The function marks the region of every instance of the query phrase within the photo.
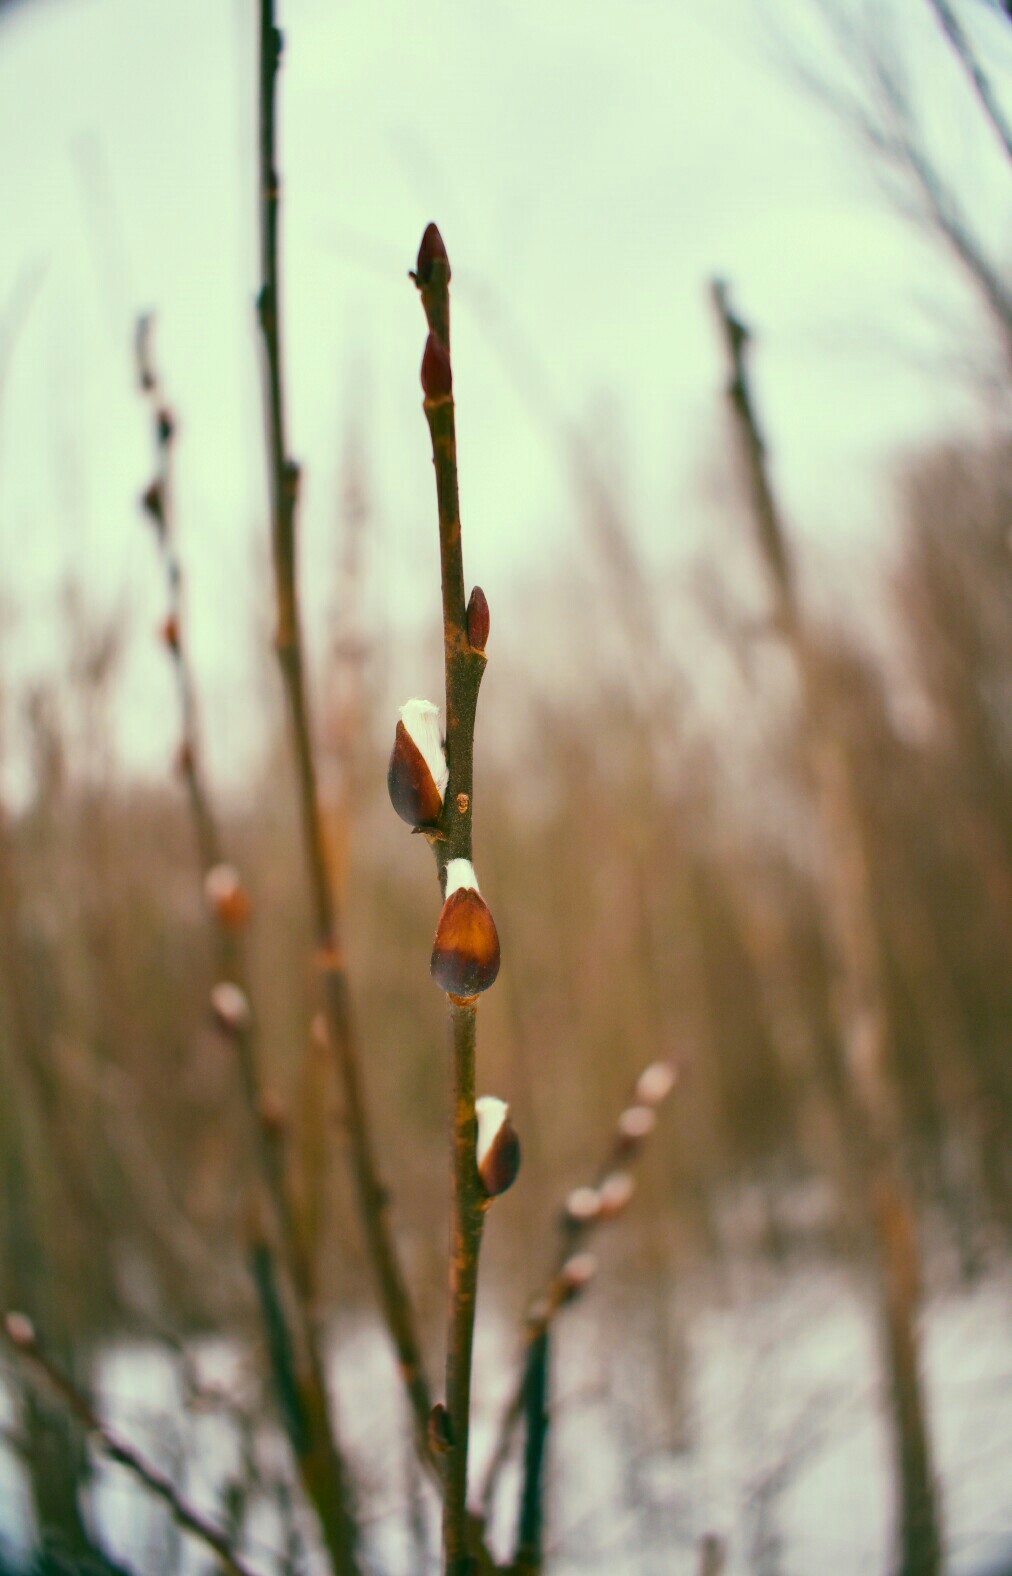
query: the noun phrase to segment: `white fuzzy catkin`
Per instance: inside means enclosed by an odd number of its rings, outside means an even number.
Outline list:
[[[408,734],[424,759],[440,796],[444,798],[448,780],[448,769],[441,739],[440,718],[439,708],[429,701],[421,698],[413,698],[400,708],[400,717]]]
[[[480,1170],[499,1132],[507,1120],[509,1108],[507,1104],[497,1097],[484,1096],[477,1099],[475,1103],[475,1112],[477,1120],[477,1134],[476,1157],[477,1165]]]
[[[463,889],[470,889],[478,893],[479,889],[473,865],[469,860],[459,858],[448,861],[446,868],[446,882],[445,897],[449,898],[455,891]]]

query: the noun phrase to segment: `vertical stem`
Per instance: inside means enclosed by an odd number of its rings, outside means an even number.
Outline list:
[[[545,1457],[549,1417],[548,1404],[549,1378],[550,1328],[547,1323],[531,1345],[525,1373],[524,1407],[526,1426],[523,1485],[519,1523],[516,1568],[517,1576],[534,1576],[542,1569],[542,1549]]]
[[[446,1460],[443,1523],[445,1576],[466,1576],[472,1567],[468,1549],[466,1512],[472,1359],[479,1258],[485,1202],[481,1191],[476,1161],[475,1076],[474,1058],[477,1004],[450,999],[448,1011],[449,1042],[452,1065],[451,1092],[451,1193],[448,1343],[447,1347],[446,1392],[450,1444]]]
[[[257,302],[264,349],[264,393],[277,615],[276,645],[285,693],[296,772],[301,827],[315,941],[321,970],[328,1035],[344,1092],[351,1162],[364,1234],[378,1284],[381,1305],[397,1354],[412,1411],[418,1448],[428,1461],[427,1428],[430,1400],[422,1365],[412,1306],[394,1246],[387,1215],[387,1195],[379,1177],[368,1120],[337,909],[330,882],[317,785],[297,593],[295,518],[300,470],[287,451],[282,364],[278,250],[279,178],[275,158],[275,86],[281,51],[281,36],[275,24],[273,0],[260,0],[260,98],[259,165],[262,286]]]
[[[423,365],[424,409],[430,432],[437,496],[443,613],[447,783],[434,851],[443,883],[448,860],[472,858],[473,754],[477,699],[486,662],[484,651],[472,648],[468,634],[460,523],[454,405],[450,369],[449,261],[439,233],[431,225],[423,238],[416,280],[430,332],[444,366],[439,378],[427,384]],[[466,1576],[472,1568],[468,1539],[467,1498],[471,1373],[479,1255],[485,1200],[476,1163],[475,1077],[476,1001],[448,995],[448,1029],[452,1063],[450,1259],[446,1391],[449,1431],[444,1487],[443,1539],[445,1576]]]
[[[939,1517],[925,1402],[920,1374],[918,1257],[913,1206],[901,1173],[902,1130],[888,1068],[890,1021],[882,971],[863,820],[846,743],[834,718],[832,684],[821,653],[808,628],[797,597],[788,540],[768,476],[765,451],[754,410],[745,364],[748,330],[732,314],[724,285],[712,289],[730,370],[728,394],[746,467],[755,524],[780,632],[798,670],[816,806],[822,822],[826,861],[826,905],[837,976],[836,992],[847,1082],[845,1096],[835,1104],[843,1151],[851,1155],[851,1188],[864,1206],[865,1221],[878,1263],[881,1347],[890,1385],[894,1458],[899,1497],[899,1576],[935,1576],[941,1567]]]

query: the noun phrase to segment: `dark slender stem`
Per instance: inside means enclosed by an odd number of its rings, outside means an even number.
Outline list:
[[[1012,162],[1012,128],[1007,121],[989,80],[954,10],[947,0],[927,0],[935,15],[976,95],[985,116],[1004,150],[1007,158]]]
[[[523,1484],[521,1499],[515,1568],[517,1576],[535,1576],[542,1568],[542,1548],[545,1462],[549,1417],[549,1371],[550,1335],[547,1324],[531,1345],[525,1376],[524,1411],[526,1429]]]
[[[452,1062],[450,1260],[446,1386],[449,1434],[444,1483],[443,1543],[445,1576],[465,1576],[472,1569],[467,1510],[471,1375],[479,1257],[485,1200],[476,1161],[475,1079],[476,1001],[448,996],[448,1028]],[[437,495],[443,615],[447,783],[434,851],[442,882],[449,860],[472,858],[474,733],[478,695],[486,663],[485,652],[472,648],[468,633],[460,521],[454,403],[448,391],[426,395],[423,406],[430,431]],[[440,253],[415,277],[431,335],[441,348],[448,368],[450,359],[449,263],[440,243]]]
[[[450,1448],[447,1454],[443,1512],[444,1567],[446,1576],[466,1576],[471,1569],[466,1514],[471,1378],[479,1257],[485,1202],[481,1192],[475,1157],[476,1127],[474,1054],[477,1004],[450,1001],[448,1026],[452,1067],[452,1124],[449,1319],[446,1378],[446,1404],[449,1417]]]
[[[427,1431],[431,1399],[422,1366],[414,1312],[394,1245],[387,1212],[387,1193],[380,1180],[367,1113],[337,909],[329,876],[321,817],[305,674],[297,590],[295,521],[299,471],[288,454],[284,411],[278,247],[279,181],[275,153],[275,92],[282,38],[275,24],[273,0],[260,0],[260,104],[259,163],[262,284],[258,304],[264,355],[264,398],[267,435],[272,544],[277,604],[276,644],[286,698],[296,775],[304,854],[329,1037],[344,1092],[351,1161],[365,1239],[377,1279],[382,1310],[397,1353],[399,1367],[410,1401],[419,1451],[428,1462]]]
[[[11,1315],[7,1322],[8,1340],[15,1351],[53,1390],[70,1413],[96,1440],[106,1455],[132,1473],[149,1491],[166,1505],[177,1526],[190,1533],[214,1553],[230,1576],[255,1576],[253,1569],[238,1555],[226,1533],[187,1502],[167,1477],[119,1434],[108,1427],[98,1415],[85,1395],[42,1349],[34,1335],[26,1329],[16,1336],[10,1333],[12,1326],[17,1328],[18,1315]]]

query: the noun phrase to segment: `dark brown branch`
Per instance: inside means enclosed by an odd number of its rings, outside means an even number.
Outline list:
[[[443,614],[447,784],[433,847],[444,888],[448,861],[472,859],[474,729],[478,694],[486,662],[484,651],[472,647],[469,633],[461,543],[454,408],[450,357],[449,262],[438,230],[431,224],[422,239],[415,276],[430,332],[422,366],[424,408],[430,431],[437,492]],[[479,1255],[485,1199],[476,1164],[475,1072],[476,1000],[448,996],[448,1027],[451,1052],[451,1184],[450,1271],[446,1379],[449,1437],[444,1480],[443,1544],[445,1576],[467,1576],[472,1567],[467,1502],[471,1372]]]
[[[259,201],[262,283],[257,306],[262,335],[272,543],[277,609],[276,645],[286,700],[295,765],[300,818],[314,934],[321,973],[329,1040],[343,1088],[350,1157],[365,1239],[376,1277],[383,1314],[394,1344],[413,1415],[418,1448],[428,1461],[427,1425],[431,1402],[422,1364],[414,1313],[389,1226],[387,1192],[379,1177],[367,1112],[337,907],[330,881],[321,817],[308,702],[297,591],[295,527],[299,469],[287,452],[283,383],[278,245],[279,183],[275,147],[275,93],[282,38],[276,26],[273,0],[260,0],[260,54]]]
[[[546,1446],[549,1423],[549,1376],[550,1332],[547,1324],[532,1343],[526,1369],[523,1405],[525,1424],[525,1451],[516,1558],[514,1565],[516,1576],[536,1576],[542,1569],[544,1485]]]
[[[42,1349],[28,1320],[18,1314],[8,1314],[4,1325],[5,1337],[19,1356],[59,1399],[73,1417],[96,1441],[106,1455],[125,1468],[167,1507],[176,1525],[196,1538],[215,1554],[229,1576],[256,1576],[255,1572],[237,1553],[226,1533],[187,1502],[164,1473],[150,1462],[127,1441],[103,1422],[87,1398]]]

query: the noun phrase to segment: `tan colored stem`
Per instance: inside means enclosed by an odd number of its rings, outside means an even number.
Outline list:
[[[323,992],[329,1039],[343,1087],[351,1163],[365,1239],[376,1277],[383,1314],[395,1347],[413,1415],[417,1447],[428,1461],[427,1425],[431,1402],[422,1364],[413,1309],[395,1249],[387,1212],[387,1192],[380,1180],[367,1113],[340,931],[340,920],[330,882],[320,809],[305,674],[297,589],[295,521],[299,473],[287,450],[283,385],[278,252],[279,178],[275,160],[275,91],[282,39],[275,25],[273,0],[260,0],[260,114],[259,159],[262,282],[258,305],[264,352],[264,393],[277,615],[276,645],[285,693],[296,772],[301,828],[315,940],[323,976]]]
[[[891,1027],[884,985],[862,814],[845,739],[835,719],[833,690],[819,646],[809,631],[798,600],[790,548],[770,482],[745,364],[748,329],[732,314],[725,287],[715,283],[712,293],[729,366],[728,396],[745,465],[756,532],[781,635],[794,660],[801,684],[804,727],[816,806],[821,819],[826,863],[825,896],[829,938],[836,969],[836,1001],[847,1081],[845,1093],[835,1104],[841,1151],[850,1155],[852,1189],[860,1202],[877,1261],[883,1358],[889,1376],[895,1469],[899,1498],[901,1576],[935,1576],[941,1567],[939,1517],[920,1364],[918,1321],[920,1294],[914,1209],[901,1172],[902,1130],[888,1066]]]

